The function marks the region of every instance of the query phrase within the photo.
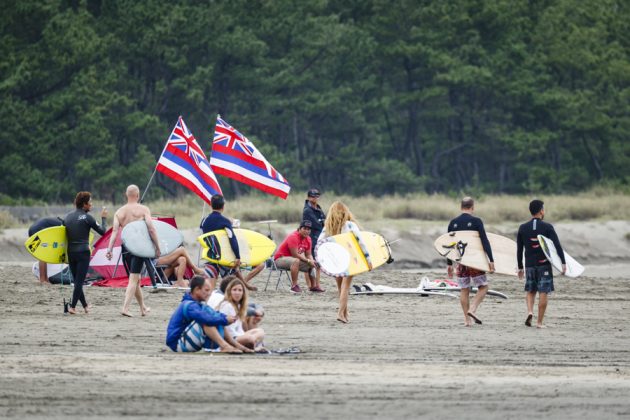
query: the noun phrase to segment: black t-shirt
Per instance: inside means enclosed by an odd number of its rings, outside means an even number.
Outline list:
[[[101,235],[105,234],[106,228],[106,219],[102,218],[102,226],[97,223],[93,216],[82,209],[76,209],[76,210],[66,215],[64,219],[64,224],[66,227],[66,233],[68,241],[68,252],[78,252],[89,251],[89,235],[90,229],[93,229]]]
[[[63,224],[63,220],[58,217],[47,217],[38,220],[29,227],[28,234],[29,237],[42,230],[48,228],[57,226],[61,226]]]
[[[539,243],[537,236],[542,235],[550,239],[554,244],[557,252],[563,264],[565,264],[565,260],[564,253],[556,233],[552,225],[537,218],[533,218],[528,222],[522,224],[519,228],[517,236],[517,261],[519,270],[523,268],[523,250],[525,254],[525,267],[532,267],[549,264],[549,263]]]
[[[483,248],[490,262],[494,262],[491,247],[487,237],[483,223],[481,219],[468,213],[463,213],[451,221],[448,226],[448,232],[469,230],[478,232],[482,243]],[[452,265],[452,260],[447,260],[447,265]]]

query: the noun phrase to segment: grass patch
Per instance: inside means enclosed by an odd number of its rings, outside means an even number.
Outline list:
[[[483,219],[486,224],[522,223],[530,218],[528,205],[532,198],[540,198],[545,201],[546,219],[554,223],[593,220],[630,220],[630,195],[599,188],[593,191],[572,195],[525,196],[491,195],[476,197],[475,214]],[[443,195],[412,194],[403,196],[397,195],[378,197],[369,196],[355,197],[341,195],[323,194],[319,202],[326,213],[333,201],[340,200],[348,205],[360,223],[373,222],[400,220],[446,222],[459,214],[459,197]],[[306,197],[302,192],[298,192],[284,200],[267,195],[254,194],[227,201],[225,213],[228,217],[239,219],[249,225],[262,220],[277,220],[281,224],[298,224],[302,217],[302,211]],[[161,215],[176,216],[179,228],[198,228],[202,217],[210,212],[210,208],[192,193],[176,199],[152,201],[146,203],[151,209],[153,214]],[[0,212],[0,228],[15,227],[20,223],[7,212]],[[110,222],[114,212],[120,205],[114,206],[106,204],[110,210]],[[102,203],[95,203],[94,215],[98,212]]]
[[[19,221],[8,212],[4,211],[0,211],[0,234],[4,229],[14,227],[20,225]]]

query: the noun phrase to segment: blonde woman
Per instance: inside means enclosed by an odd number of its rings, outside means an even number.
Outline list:
[[[323,242],[327,236],[334,236],[342,233],[353,232],[358,240],[360,247],[366,258],[369,270],[372,270],[372,265],[370,257],[362,238],[359,226],[349,208],[342,202],[336,201],[330,206],[323,230],[318,239],[318,243]],[[336,277],[336,281],[339,294],[339,308],[337,316],[337,320],[343,323],[348,323],[348,298],[353,276]]]
[[[264,332],[262,328],[255,328],[245,331],[243,327],[243,321],[246,319],[248,306],[248,298],[246,284],[240,279],[236,278],[227,285],[224,299],[219,306],[218,311],[228,316],[236,316],[237,318],[235,322],[225,327],[225,340],[232,345],[245,352],[250,352],[261,349],[264,336]]]

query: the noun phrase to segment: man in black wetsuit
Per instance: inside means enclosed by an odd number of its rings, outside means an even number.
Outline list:
[[[87,314],[90,310],[83,292],[83,284],[89,267],[91,252],[90,253],[89,236],[90,230],[93,229],[101,235],[105,234],[106,228],[106,224],[107,210],[103,207],[101,214],[101,226],[97,223],[93,216],[88,213],[92,207],[91,193],[83,191],[77,194],[75,200],[76,210],[66,215],[64,219],[68,244],[67,249],[70,269],[73,277],[74,287],[72,299],[68,311],[71,314],[76,314],[75,306],[79,300]]]
[[[521,280],[525,277],[525,283],[526,301],[528,313],[525,323],[530,328],[533,317],[533,308],[537,292],[539,295],[537,328],[545,328],[543,321],[548,301],[548,294],[554,291],[553,274],[551,265],[540,246],[538,235],[542,235],[551,240],[554,244],[562,263],[562,273],[566,273],[566,267],[564,253],[556,233],[552,225],[543,221],[545,212],[543,200],[532,200],[528,206],[533,219],[523,224],[519,228],[517,236],[517,251],[518,275]],[[525,272],[523,268],[523,250],[525,258]]]
[[[38,220],[29,227],[28,232],[28,236],[29,238],[39,231],[52,227],[61,226],[63,223],[63,219],[56,217],[46,217]],[[41,284],[49,284],[50,282],[48,278],[47,269],[47,263],[42,261],[38,261],[39,267],[39,280]]]
[[[476,311],[486,295],[488,288],[488,281],[485,272],[459,264],[458,263],[456,271],[457,280],[461,289],[460,294],[460,302],[464,313],[465,321],[464,325],[468,327],[472,326],[470,319],[471,317],[478,325],[483,323],[476,315]],[[483,247],[489,262],[490,273],[494,272],[494,262],[491,248],[481,219],[472,215],[474,211],[474,200],[470,197],[464,197],[461,202],[461,208],[462,214],[451,221],[448,226],[448,232],[467,230],[478,231]],[[473,285],[477,286],[478,290],[472,304],[469,303],[469,297],[470,289]],[[453,262],[447,259],[447,273],[450,279],[453,275]]]

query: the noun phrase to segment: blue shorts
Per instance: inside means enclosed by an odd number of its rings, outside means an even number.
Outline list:
[[[199,351],[203,348],[210,349],[214,349],[219,346],[206,336],[202,326],[194,320],[192,323],[187,326],[177,344],[177,352],[195,352]],[[222,325],[216,328],[222,336],[224,334]]]
[[[526,267],[526,280],[524,290],[527,292],[552,293],[554,290],[552,267],[548,265],[542,265],[544,266],[530,267]]]

